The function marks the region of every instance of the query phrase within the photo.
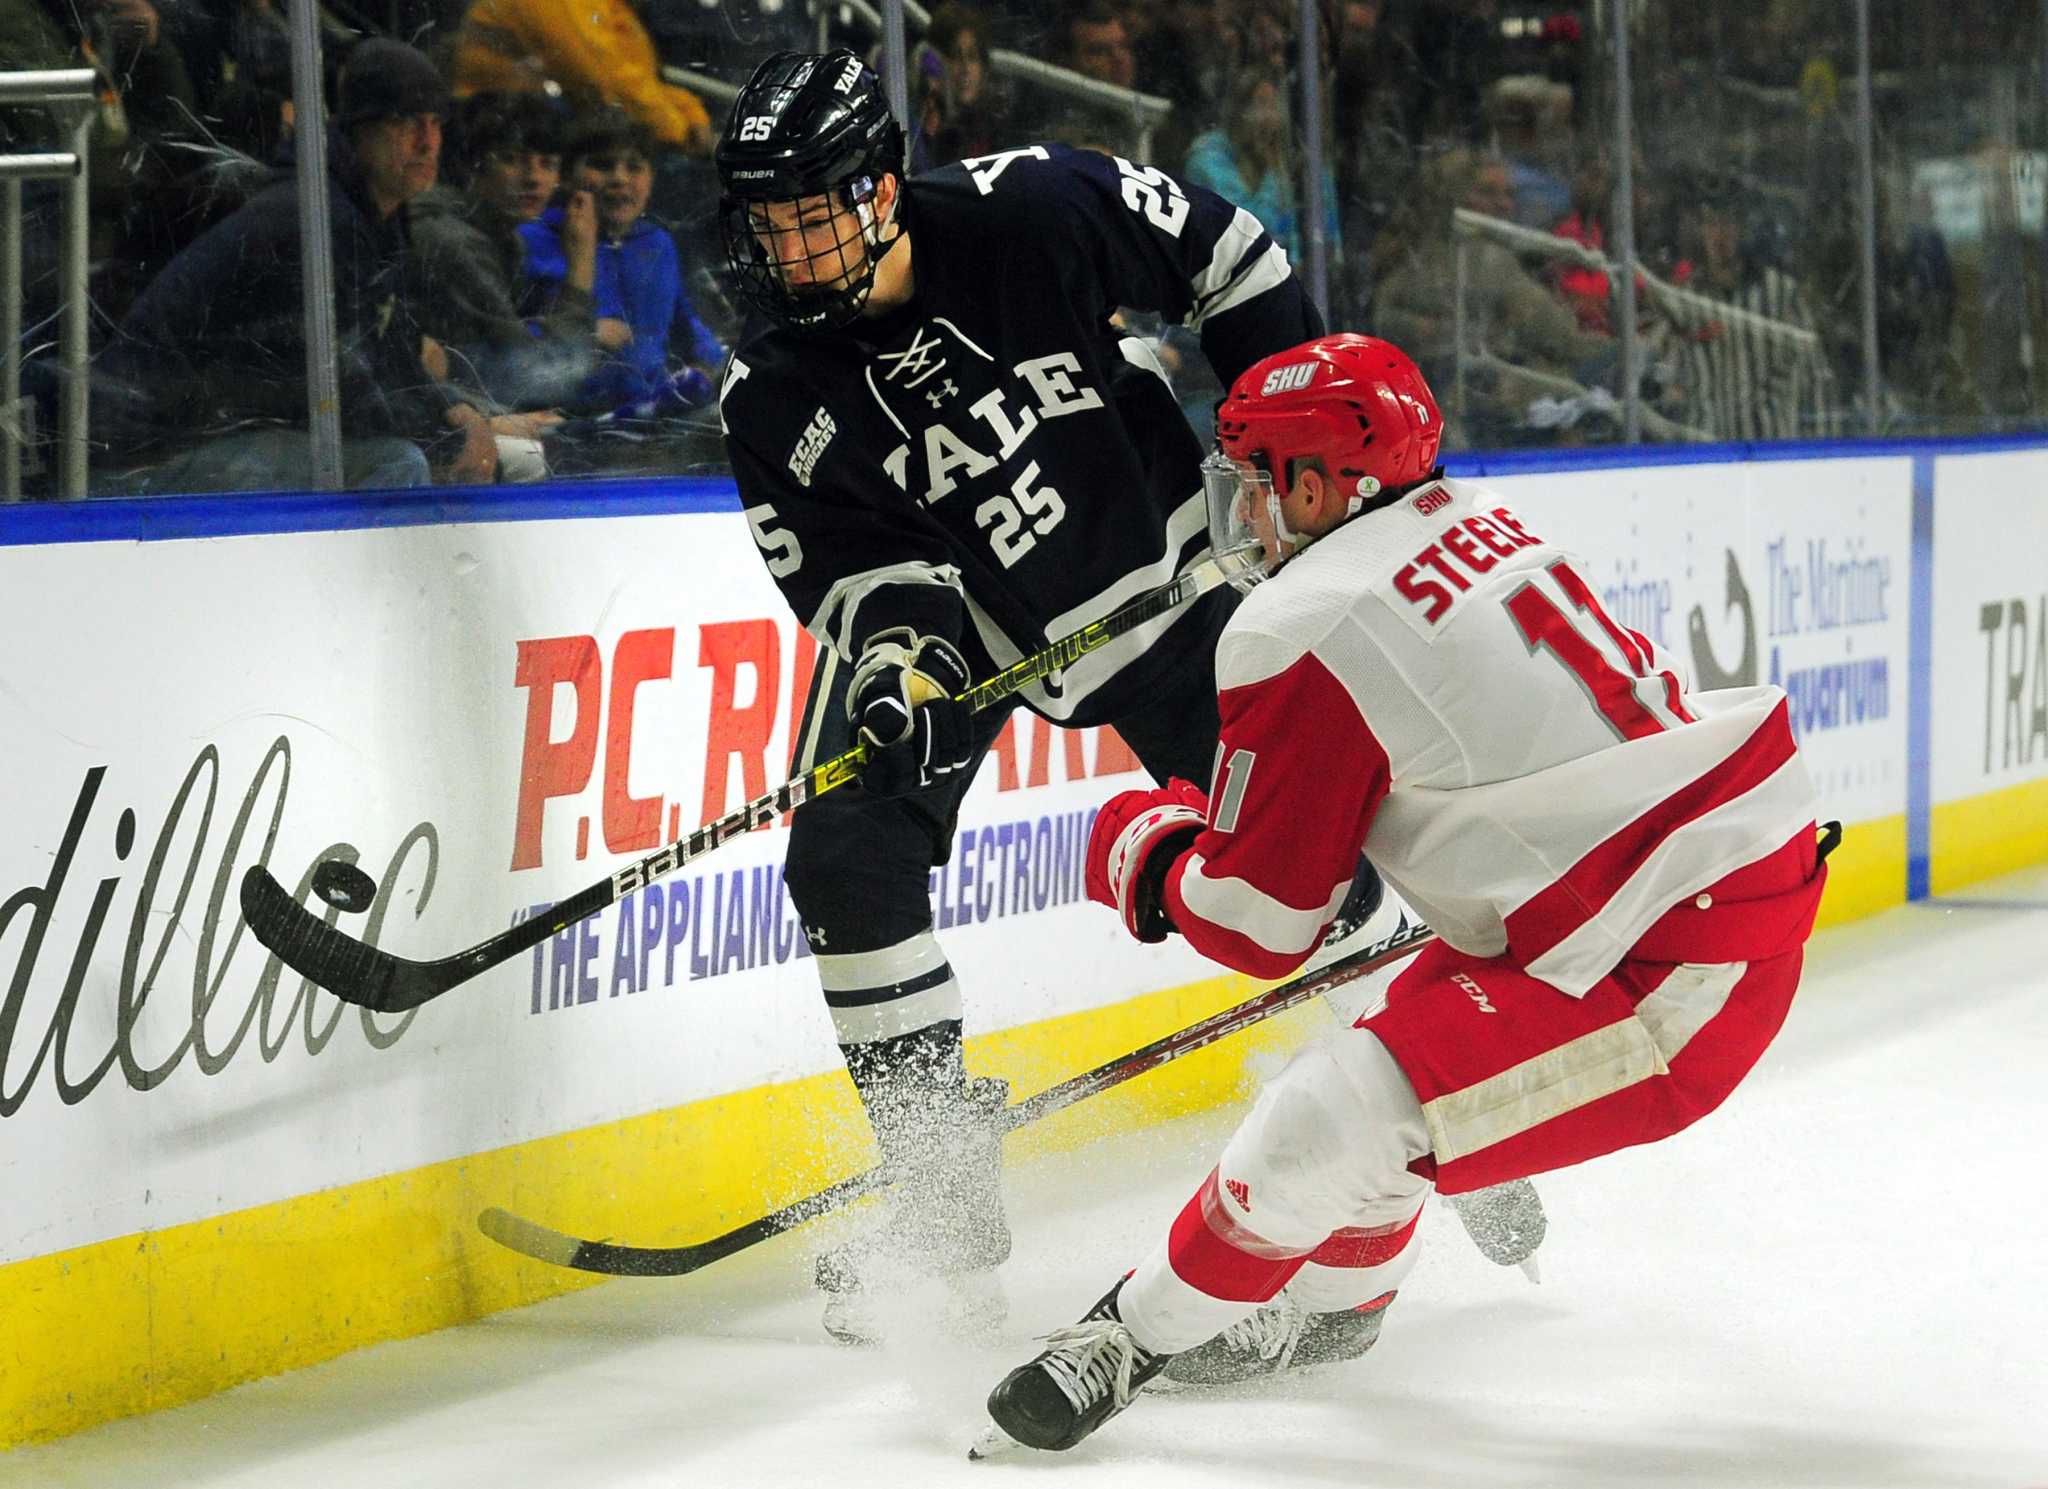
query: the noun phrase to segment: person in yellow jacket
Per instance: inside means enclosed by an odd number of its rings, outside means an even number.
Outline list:
[[[625,0],[473,0],[456,35],[452,88],[458,98],[489,91],[537,92],[554,82],[570,106],[583,113],[605,104],[615,104],[667,146],[692,155],[708,155],[714,138],[705,106],[692,92],[665,83],[650,33]]]

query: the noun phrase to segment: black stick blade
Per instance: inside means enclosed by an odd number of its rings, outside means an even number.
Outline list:
[[[648,1247],[575,1237],[492,1206],[478,1215],[478,1229],[488,1238],[516,1252],[547,1263],[612,1276],[674,1277],[688,1274],[819,1217],[889,1183],[890,1175],[877,1165],[701,1243],[669,1247]]]
[[[241,882],[240,899],[244,918],[254,937],[287,965],[344,1002],[382,1012],[403,1012],[434,997],[443,989],[431,966],[407,962],[346,934],[296,901],[262,864],[252,865]]]

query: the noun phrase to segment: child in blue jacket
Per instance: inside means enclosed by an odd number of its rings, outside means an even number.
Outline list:
[[[685,288],[678,252],[668,230],[644,216],[653,182],[655,145],[645,131],[621,114],[608,112],[585,121],[572,132],[567,154],[567,185],[593,194],[600,221],[593,297],[601,364],[578,386],[573,413],[643,419],[704,405],[713,395],[708,370],[722,363],[727,349],[697,315]],[[567,268],[561,241],[562,210],[558,205],[519,230],[527,243],[528,312],[542,314],[559,292]]]

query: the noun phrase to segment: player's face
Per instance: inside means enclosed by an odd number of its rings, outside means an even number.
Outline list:
[[[1294,545],[1290,537],[1283,536],[1279,528],[1279,505],[1274,497],[1270,479],[1253,473],[1241,482],[1238,499],[1245,524],[1257,538],[1269,565],[1276,565],[1290,554]]]
[[[753,204],[748,209],[748,226],[785,288],[800,294],[806,291],[826,292],[846,287],[866,268],[866,250],[860,213],[833,195],[823,194],[794,200]]]

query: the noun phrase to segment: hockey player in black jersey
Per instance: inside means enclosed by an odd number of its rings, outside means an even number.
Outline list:
[[[798,617],[824,645],[801,731],[799,769],[867,739],[871,761],[858,786],[816,800],[794,815],[786,871],[842,1049],[884,1155],[903,1175],[892,1220],[878,1241],[820,1259],[828,1328],[850,1340],[867,1335],[860,1285],[881,1255],[948,1277],[964,1302],[997,1307],[993,1270],[1009,1253],[993,1118],[1007,1091],[963,1076],[961,992],[933,931],[927,873],[947,858],[959,802],[1004,718],[1002,709],[972,716],[949,701],[963,687],[1172,577],[1207,553],[1199,448],[1150,349],[1111,325],[1118,307],[1160,312],[1195,329],[1224,386],[1257,359],[1320,334],[1323,322],[1276,244],[1251,215],[1146,165],[1051,144],[1030,144],[903,179],[903,136],[872,73],[852,51],[771,57],[740,93],[716,153],[730,266],[755,312],[722,378],[721,416],[736,482],[764,560]],[[1212,651],[1234,593],[1225,588],[1106,647],[1024,696],[1026,706],[1062,726],[1114,724],[1153,776],[1207,780],[1218,731]]]

